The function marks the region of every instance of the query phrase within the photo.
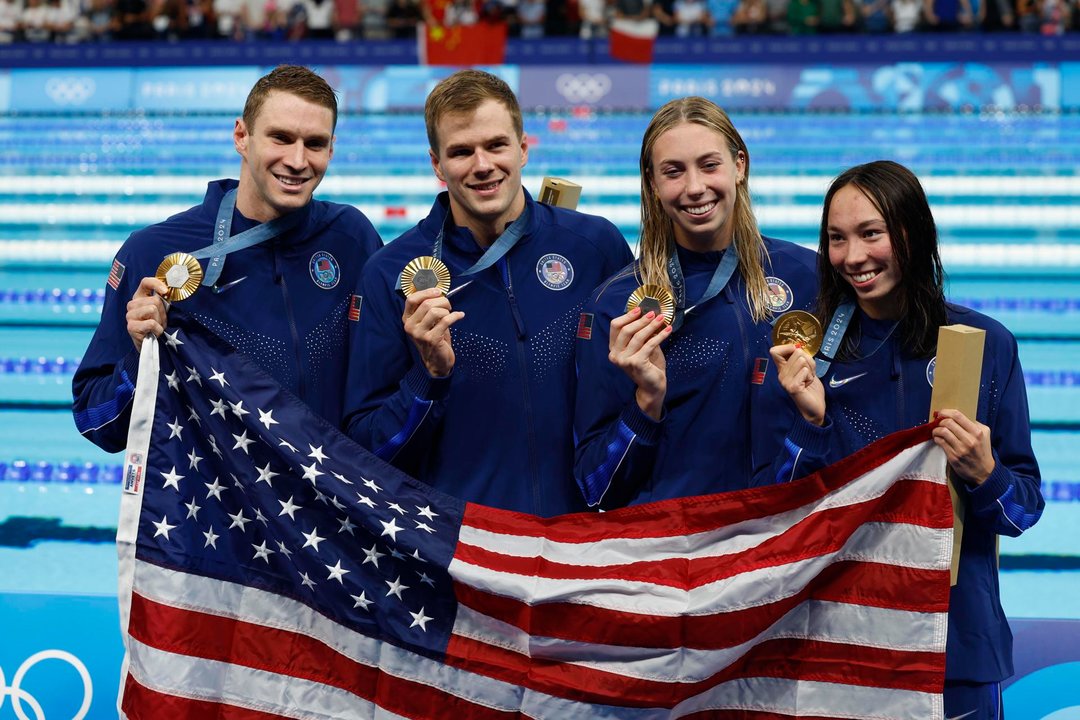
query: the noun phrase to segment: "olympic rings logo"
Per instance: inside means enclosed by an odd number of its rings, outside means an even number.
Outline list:
[[[75,656],[67,652],[53,649],[41,651],[31,656],[24,661],[12,677],[12,684],[8,687],[2,668],[0,668],[0,710],[4,706],[6,695],[12,698],[12,707],[19,720],[32,720],[24,711],[23,703],[27,704],[33,712],[33,720],[47,720],[44,710],[36,698],[21,687],[26,673],[38,663],[44,660],[61,660],[72,666],[80,676],[83,686],[83,701],[72,720],[83,720],[89,711],[92,700],[93,692],[91,677],[85,665]]]
[[[563,73],[556,78],[556,89],[568,102],[596,102],[611,92],[612,84],[611,78],[606,74],[600,73],[595,74],[581,73],[577,74],[569,73]]]
[[[96,92],[96,82],[89,77],[65,76],[66,77],[50,77],[45,84],[45,91],[48,97],[59,105],[79,105],[84,103]]]

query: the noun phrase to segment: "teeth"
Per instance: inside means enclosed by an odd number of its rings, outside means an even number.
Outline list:
[[[295,179],[286,177],[278,176],[279,181],[280,181],[284,184],[294,186],[298,186],[302,184],[303,180],[299,179]]]
[[[852,274],[852,278],[858,283],[865,282],[875,277],[876,273],[874,272],[865,272],[867,273]]]
[[[693,207],[685,207],[684,210],[691,215],[702,215],[707,213],[715,207],[716,203],[715,201],[704,205]]]
[[[474,189],[481,191],[486,191],[495,189],[498,185],[498,182],[493,182],[484,185],[480,185],[474,186]]]

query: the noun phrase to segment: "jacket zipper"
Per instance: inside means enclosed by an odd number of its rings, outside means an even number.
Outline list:
[[[287,285],[281,266],[281,260],[277,248],[271,248],[274,262],[274,281],[280,286],[285,307],[285,311],[293,343],[293,350],[298,374],[297,381],[297,395],[307,403],[305,375],[306,373],[303,362],[299,333],[296,325],[295,316],[291,303]]]
[[[504,255],[498,262],[503,278],[516,330],[517,342],[517,351],[522,381],[522,390],[525,418],[527,428],[530,475],[530,484],[533,507],[536,514],[542,514],[541,497],[541,490],[538,475],[538,468],[535,433],[533,423],[528,367],[525,342],[527,334],[514,291],[508,262]]]

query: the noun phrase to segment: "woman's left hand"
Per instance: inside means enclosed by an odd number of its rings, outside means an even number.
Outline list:
[[[990,439],[990,430],[988,426],[970,419],[957,409],[946,409],[936,413],[940,421],[932,433],[934,442],[945,451],[949,465],[956,474],[969,483],[977,486],[983,484],[989,477],[995,466]]]

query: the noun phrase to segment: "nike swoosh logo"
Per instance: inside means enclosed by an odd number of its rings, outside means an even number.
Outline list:
[[[246,279],[246,275],[242,277],[230,282],[223,285],[215,285],[211,288],[215,294],[219,294],[229,289],[238,284]]]
[[[973,710],[968,712],[961,715],[955,716],[951,718],[946,718],[946,720],[961,720],[970,716],[974,714],[978,710]]]
[[[838,381],[835,377],[830,379],[829,384],[831,388],[837,388],[842,386],[850,382],[862,377],[868,373],[864,372]]]

